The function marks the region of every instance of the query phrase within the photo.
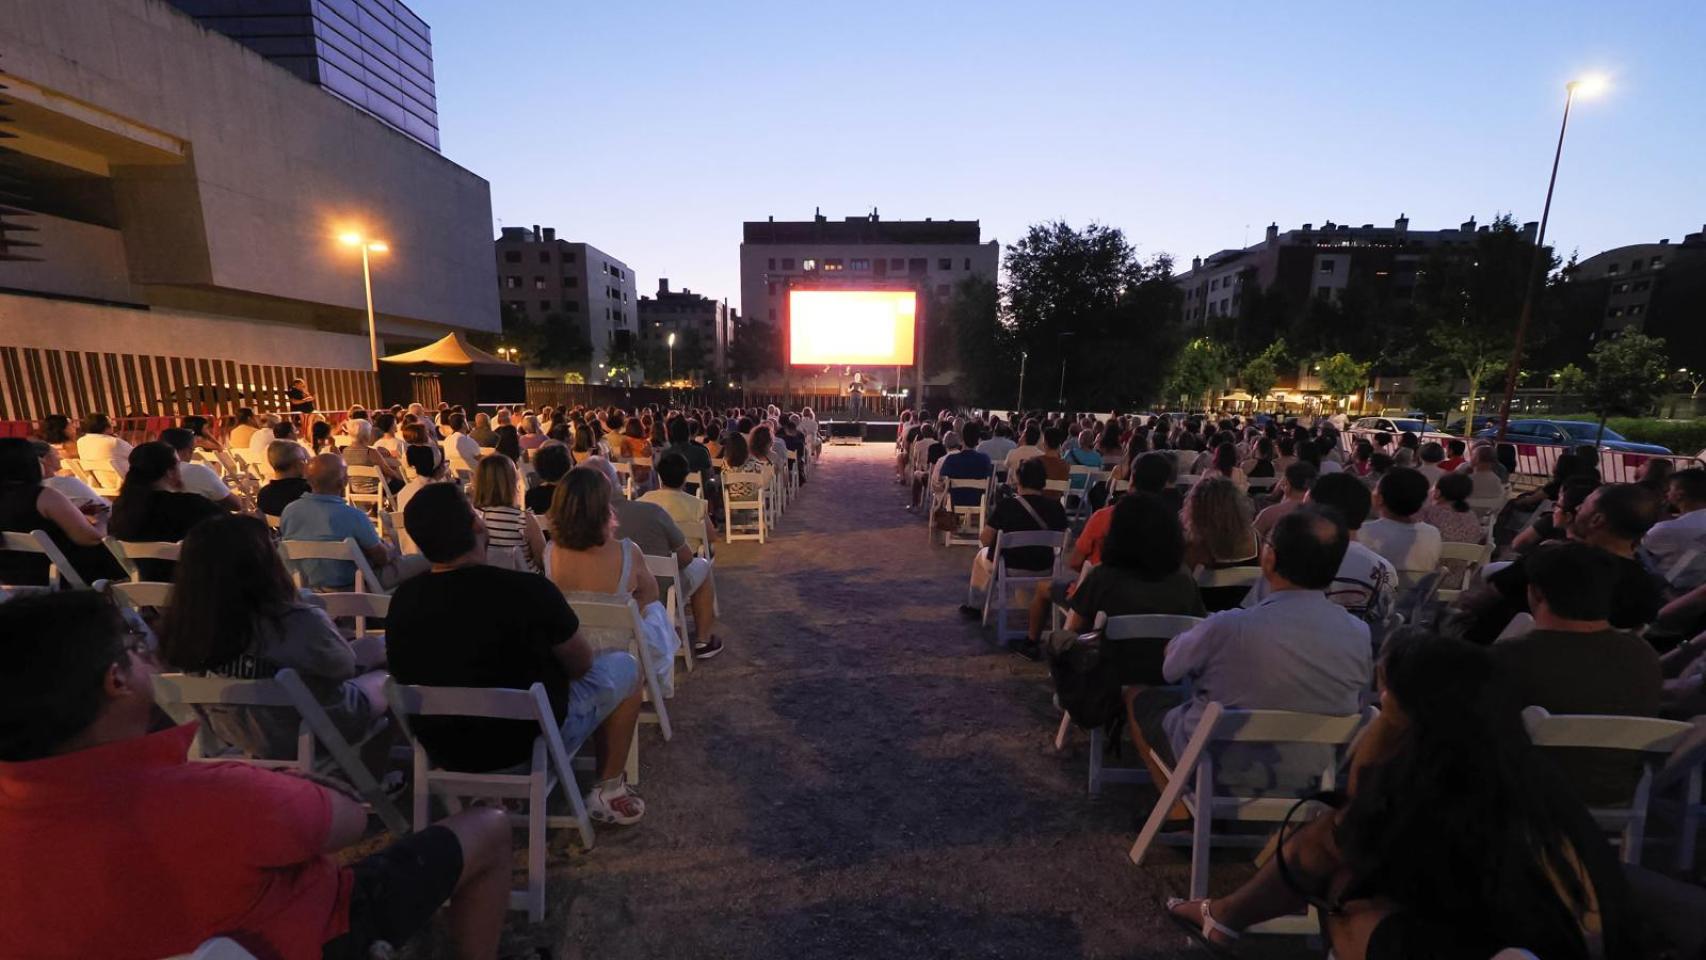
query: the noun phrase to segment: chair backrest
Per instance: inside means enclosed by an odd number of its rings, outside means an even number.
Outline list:
[[[664,557],[648,555],[644,555],[647,568],[652,575],[661,582],[668,584],[676,580],[680,574],[679,564],[674,556]]]
[[[350,592],[346,593],[330,593],[318,595],[328,615],[334,619],[354,619],[355,635],[359,638],[367,635],[367,618],[383,619],[388,616],[391,597],[387,594]]]
[[[637,605],[632,599],[617,601],[612,596],[571,592],[566,594],[582,627],[597,629],[630,630],[634,631],[636,643],[644,643],[644,629]]]
[[[386,683],[385,694],[393,714],[398,717],[407,732],[410,718],[422,716],[523,720],[544,720],[548,726],[553,715],[542,683],[534,683],[527,690],[502,688],[405,685],[391,680]]]
[[[1443,541],[1441,544],[1440,557],[1442,561],[1449,560],[1480,564],[1490,561],[1493,547],[1489,544],[1476,544],[1451,541]]]
[[[1107,640],[1154,639],[1170,639],[1201,623],[1203,618],[1193,616],[1150,614],[1116,616],[1108,618],[1103,626],[1104,636]]]
[[[88,585],[67,559],[49,535],[44,530],[34,530],[28,533],[6,531],[0,541],[0,550],[45,556],[49,563],[48,586],[55,590],[61,582],[74,589],[85,589]]]
[[[419,551],[406,529],[403,511],[390,511],[382,514],[381,519],[381,526],[383,535],[388,535],[401,553],[418,554]]]
[[[1047,480],[1044,487],[1045,492],[1056,492],[1064,494],[1070,489],[1070,480]]]
[[[169,605],[173,584],[149,581],[131,582],[114,581],[107,584],[107,588],[121,605],[136,610],[147,608],[164,609]]]
[[[1243,586],[1247,587],[1252,586],[1261,579],[1262,571],[1258,565],[1244,565],[1216,569],[1204,567],[1194,575],[1198,586],[1204,589]]]
[[[123,476],[112,460],[85,459],[81,461],[82,468],[88,476],[92,487],[101,495],[109,498],[117,496],[122,486]]]
[[[299,540],[282,540],[278,545],[280,555],[299,587],[306,585],[295,561],[308,560],[323,560],[351,562],[355,568],[355,580],[352,588],[353,592],[368,592],[387,593],[355,539],[347,537],[337,541]]]
[[[179,558],[182,544],[175,542],[153,542],[121,541],[109,536],[104,541],[109,550],[117,561],[128,573],[132,581],[143,581],[137,561],[148,560],[176,562]]]
[[[1210,726],[1209,742],[1255,742],[1348,745],[1370,716],[1370,712],[1340,716],[1269,710],[1232,710],[1212,701],[1205,709],[1198,726],[1205,724]]]
[[[1598,715],[1553,715],[1540,706],[1530,706],[1523,711],[1523,718],[1531,740],[1538,748],[1591,748],[1627,751],[1658,757],[1668,756],[1693,729],[1693,725],[1684,722],[1645,717]]]

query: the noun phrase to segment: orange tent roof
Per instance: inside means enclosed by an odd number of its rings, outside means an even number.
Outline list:
[[[520,365],[505,361],[468,343],[460,331],[455,331],[432,344],[399,354],[381,358],[381,362],[402,365],[413,364],[452,367],[471,367],[478,373],[506,373],[520,376],[523,371]]]

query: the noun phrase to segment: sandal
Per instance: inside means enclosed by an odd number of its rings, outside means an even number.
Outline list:
[[[1234,955],[1230,945],[1240,939],[1241,933],[1214,919],[1209,911],[1209,899],[1200,900],[1201,924],[1196,924],[1176,912],[1176,908],[1191,902],[1180,898],[1169,898],[1164,902],[1168,917],[1218,956],[1230,957]],[[1212,937],[1217,934],[1225,938],[1225,942],[1217,941]]]

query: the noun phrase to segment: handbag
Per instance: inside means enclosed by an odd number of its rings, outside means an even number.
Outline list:
[[[951,509],[938,508],[933,512],[931,520],[932,529],[938,532],[955,533],[960,530],[960,516]]]

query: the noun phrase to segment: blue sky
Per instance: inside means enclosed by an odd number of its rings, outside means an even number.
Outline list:
[[[494,218],[507,225],[556,225],[560,236],[593,243],[632,265],[646,294],[660,277],[737,303],[741,221],[863,214],[875,205],[887,219],[981,219],[985,238],[1010,243],[1038,220],[1098,221],[1122,228],[1143,255],[1166,251],[1180,261],[1259,238],[1266,223],[1388,223],[1402,211],[1419,230],[1507,212],[1538,220],[1567,79],[1592,69],[1611,76],[1610,90],[1574,110],[1548,236],[1566,256],[1701,230],[1706,207],[1706,2],[1670,2],[1172,3],[898,2],[588,3],[581,0],[408,0],[432,28],[444,154],[490,180]]]

